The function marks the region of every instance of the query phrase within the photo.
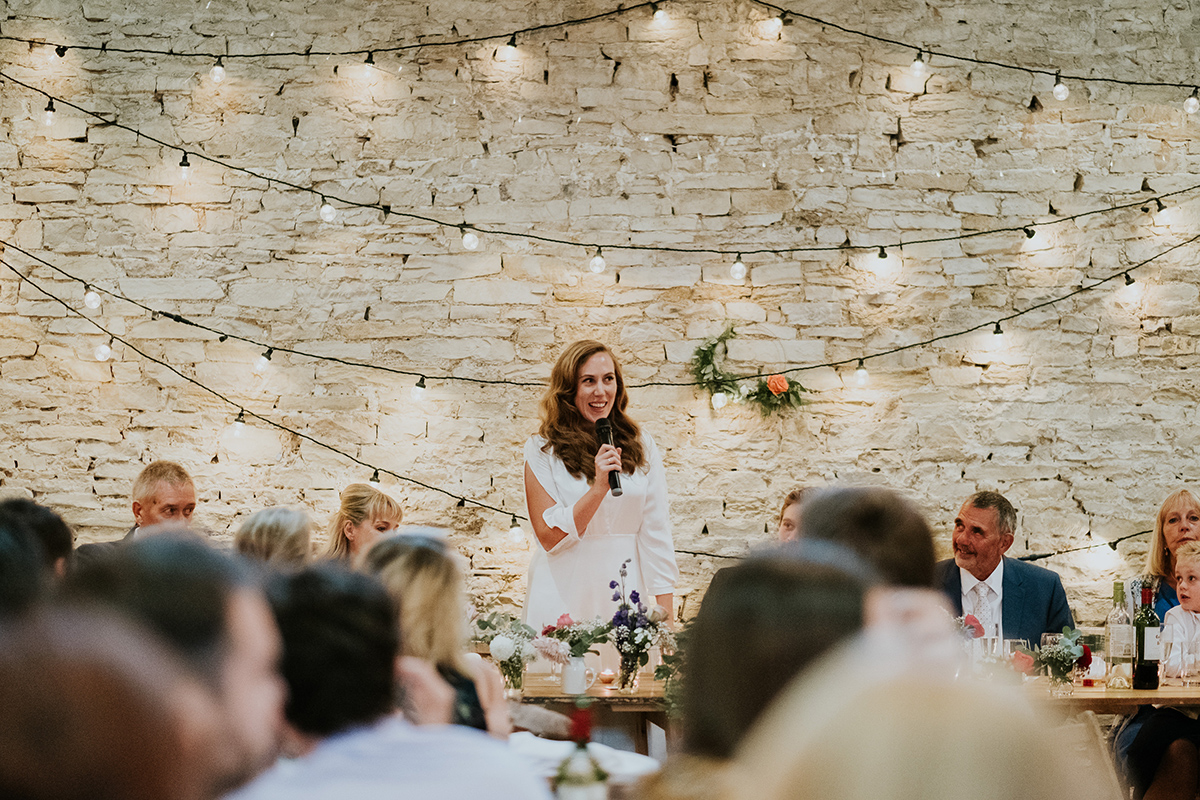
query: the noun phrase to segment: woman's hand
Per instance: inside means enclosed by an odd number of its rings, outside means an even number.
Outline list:
[[[602,444],[595,458],[595,486],[603,486],[607,492],[608,480],[608,474],[615,471],[620,472],[622,467],[621,455],[622,449],[606,444]]]

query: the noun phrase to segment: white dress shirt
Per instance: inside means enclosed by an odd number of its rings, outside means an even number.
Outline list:
[[[983,583],[988,587],[989,606],[993,630],[985,630],[984,636],[1003,638],[1002,600],[1003,596],[1003,579],[1004,565],[1003,558],[990,575],[982,582],[978,580],[967,570],[960,568],[962,591],[962,605],[964,614],[974,614],[978,617],[974,607],[975,597],[974,593],[976,585]],[[1038,646],[1040,642],[1029,642],[1030,646]]]

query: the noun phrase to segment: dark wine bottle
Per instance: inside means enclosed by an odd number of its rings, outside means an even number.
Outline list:
[[[1154,609],[1152,601],[1152,589],[1144,585],[1141,590],[1141,604],[1134,618],[1135,639],[1136,645],[1132,685],[1135,690],[1155,689],[1159,687],[1159,668],[1161,656],[1160,631],[1161,621]]]

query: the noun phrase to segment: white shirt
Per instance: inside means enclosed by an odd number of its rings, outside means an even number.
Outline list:
[[[536,777],[529,763],[481,732],[457,726],[415,726],[395,715],[372,726],[351,730],[323,740],[311,754],[297,760],[281,762],[235,793],[226,796],[226,800],[394,800],[398,798],[419,798],[423,800],[550,800],[547,785]]]
[[[1170,640],[1171,646],[1163,668],[1167,677],[1177,677],[1181,675],[1184,653],[1184,644],[1197,638],[1200,633],[1200,614],[1177,606],[1168,611],[1163,622],[1162,639],[1164,643]]]
[[[989,605],[994,631],[985,631],[984,636],[1003,638],[1002,606],[1004,562],[1002,558],[998,565],[988,577],[982,582],[978,580],[967,570],[960,568],[962,591],[962,607],[965,614],[974,614],[974,592],[976,584],[983,583],[988,587]],[[1031,642],[1029,646],[1039,646],[1039,642]]]

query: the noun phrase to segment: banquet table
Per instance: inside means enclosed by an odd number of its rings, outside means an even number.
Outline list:
[[[543,706],[565,713],[574,708],[578,697],[590,698],[596,726],[609,726],[622,728],[629,731],[638,753],[648,754],[648,726],[654,724],[669,732],[669,724],[665,708],[663,683],[643,674],[635,691],[630,693],[621,692],[610,685],[605,685],[598,681],[582,696],[564,694],[559,682],[548,674],[526,673],[522,702]]]
[[[1165,685],[1156,690],[1108,690],[1102,686],[1089,687],[1075,686],[1071,696],[1059,698],[1051,697],[1042,684],[1036,687],[1051,707],[1069,714],[1091,711],[1097,714],[1128,714],[1136,710],[1138,706],[1148,704],[1185,707],[1200,707],[1200,686],[1185,687],[1174,685]]]

